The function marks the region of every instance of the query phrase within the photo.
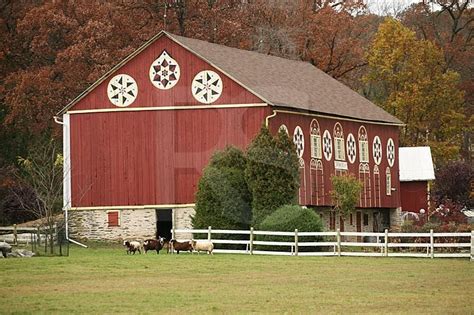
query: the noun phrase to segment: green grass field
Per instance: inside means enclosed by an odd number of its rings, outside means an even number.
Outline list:
[[[39,257],[28,259],[0,259],[0,313],[238,313],[404,313],[473,314],[474,264],[467,259],[437,259],[353,258],[347,257],[333,258],[253,256],[216,254],[212,256],[183,254],[177,255],[155,254],[127,256],[124,249],[114,248],[103,248],[86,249],[71,246],[70,257]]]

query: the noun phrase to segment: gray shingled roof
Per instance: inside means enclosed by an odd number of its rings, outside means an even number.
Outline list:
[[[272,105],[307,110],[320,113],[388,123],[402,124],[402,122],[348,87],[307,62],[295,61],[245,50],[238,49],[194,39],[179,36],[167,33],[172,39],[201,57],[259,96]]]
[[[318,113],[392,124],[403,124],[402,122],[340,82],[310,64],[306,62],[291,60],[250,51],[238,49],[180,36],[162,31],[113,68],[77,97],[58,113],[59,116],[64,113],[119,68],[162,36],[167,36],[182,46],[188,49],[226,74],[269,104],[274,106],[299,109]]]

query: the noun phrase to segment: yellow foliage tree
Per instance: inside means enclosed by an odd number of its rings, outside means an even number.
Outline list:
[[[466,125],[462,107],[464,100],[464,94],[459,88],[459,73],[447,69],[441,49],[435,46],[433,42],[426,40],[418,40],[415,33],[393,18],[388,18],[380,26],[368,53],[369,71],[365,78],[368,88],[367,94],[377,104],[403,121],[406,125],[402,130],[400,140],[402,146],[430,145],[432,149],[435,161],[441,164],[448,160],[458,157],[462,141],[462,130]]]

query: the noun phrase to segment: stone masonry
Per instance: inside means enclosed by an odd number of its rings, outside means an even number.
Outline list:
[[[119,210],[119,226],[108,226],[108,215],[106,210],[77,210],[69,212],[69,233],[71,238],[91,240],[110,241],[129,239],[138,240],[143,240],[149,238],[155,238],[156,228],[156,220],[155,209],[138,209],[134,210]]]
[[[173,225],[175,229],[192,229],[192,224],[191,220],[192,216],[196,213],[194,208],[176,208],[174,209],[173,210]],[[193,235],[190,233],[176,233],[175,238],[179,240],[188,240],[193,238]]]

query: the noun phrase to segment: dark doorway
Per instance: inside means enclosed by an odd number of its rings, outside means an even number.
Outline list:
[[[172,209],[156,209],[156,236],[158,239],[158,236],[164,237],[168,240],[172,239],[171,238],[172,220]]]

